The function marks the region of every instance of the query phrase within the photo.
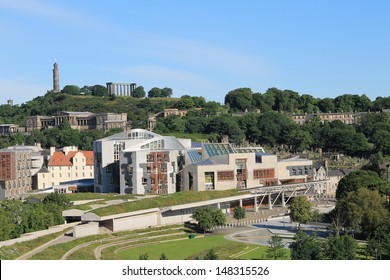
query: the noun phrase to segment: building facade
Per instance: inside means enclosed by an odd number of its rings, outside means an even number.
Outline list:
[[[123,194],[166,194],[176,192],[176,176],[180,167],[180,162],[186,149],[191,147],[191,139],[177,139],[173,137],[165,137],[143,129],[133,129],[129,131],[117,134],[98,140],[94,142],[95,182],[95,192],[117,192]]]
[[[0,135],[11,135],[16,133],[20,131],[19,129],[20,129],[18,125],[14,124],[1,124],[0,127]]]
[[[72,129],[82,130],[91,129],[98,129],[103,131],[107,131],[113,128],[120,128],[124,130],[127,130],[131,128],[131,122],[127,121],[127,113],[116,114],[114,113],[96,113],[98,114],[87,112],[72,112],[65,111],[57,113],[55,116],[32,116],[28,117],[27,122],[27,133],[37,129],[41,130],[58,126],[64,122],[64,119],[68,121]]]
[[[322,123],[326,122],[330,122],[338,120],[344,123],[345,124],[355,125],[359,123],[362,117],[363,116],[370,112],[350,112],[330,113],[332,112],[327,113],[317,112],[319,113],[307,114],[293,114],[292,117],[293,121],[297,124],[302,125],[308,121],[316,117],[319,118],[320,122]]]
[[[9,199],[19,199],[25,193],[32,190],[31,170],[32,162],[32,155],[31,150],[27,149],[4,149],[0,151],[0,200]]]
[[[281,160],[275,155],[265,153],[263,149],[258,147],[237,148],[228,143],[202,143],[196,146],[188,139],[177,139],[173,137],[162,136],[143,129],[133,129],[127,132],[117,134],[94,142],[95,182],[95,192],[118,192],[122,194],[167,194],[187,190],[199,191],[237,189],[242,189],[298,183],[304,183],[313,178],[312,161],[307,159],[293,158]]]
[[[79,151],[77,147],[73,146],[69,147],[65,147],[58,151],[57,152],[53,146],[50,150],[50,154],[47,165],[41,168],[34,178],[34,185],[36,189],[45,189],[57,186],[63,183],[68,182],[86,179],[93,179],[94,174],[93,155],[93,151]]]

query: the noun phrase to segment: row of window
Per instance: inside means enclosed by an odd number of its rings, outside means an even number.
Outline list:
[[[69,178],[71,178],[71,173],[67,173],[67,176]],[[61,179],[63,175],[63,173],[60,173],[58,174]],[[83,172],[81,177],[81,173],[80,174],[81,178],[82,177],[85,177],[85,173]],[[52,179],[53,177],[54,179],[55,175],[53,172],[51,175]],[[93,178],[93,174],[92,172],[89,173],[91,178],[92,176]],[[75,177],[78,177],[78,174],[80,173],[75,173]],[[45,178],[45,174],[42,174],[42,178]],[[66,173],[64,173],[64,174],[65,178],[66,176],[65,177]]]
[[[259,169],[253,170],[253,178],[255,179],[268,178],[274,178],[275,176],[275,169],[271,168],[267,169]],[[228,181],[233,180],[235,179],[234,175],[234,171],[218,171],[217,174],[217,180],[220,181]],[[214,175],[211,176],[210,173],[214,174],[212,173],[214,172],[206,172],[205,174],[205,178],[206,182],[210,182],[211,178],[214,179]],[[244,174],[242,169],[238,169],[240,170],[237,170],[237,174]]]

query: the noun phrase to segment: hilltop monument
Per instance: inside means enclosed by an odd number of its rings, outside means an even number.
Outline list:
[[[60,92],[59,79],[59,74],[58,65],[55,61],[53,71],[53,92],[56,93]]]

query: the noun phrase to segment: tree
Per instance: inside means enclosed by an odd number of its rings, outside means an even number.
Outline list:
[[[73,95],[79,95],[80,93],[80,88],[78,86],[74,85],[66,85],[62,90],[61,92],[66,94]]]
[[[390,219],[388,211],[386,208],[387,204],[387,199],[379,194],[378,190],[370,190],[364,187],[362,187],[354,191],[348,193],[346,197],[341,198],[336,205],[336,209],[342,213],[346,220],[346,225],[349,229],[356,230],[368,233],[374,232],[376,229],[390,225]]]
[[[93,96],[108,96],[108,89],[105,87],[101,85],[95,85],[91,87],[91,92]]]
[[[132,94],[133,97],[138,98],[144,98],[146,93],[145,92],[144,88],[143,86],[139,86],[135,88],[133,93]]]
[[[241,219],[245,218],[245,208],[244,208],[240,206],[236,206],[235,208],[234,206],[234,212],[233,214],[235,219],[239,221]]]
[[[383,227],[379,227],[371,233],[367,240],[366,252],[368,256],[370,256],[376,259],[382,259],[382,255],[386,255],[390,256],[390,234],[388,228]]]
[[[168,258],[164,252],[163,252],[160,257],[160,260],[168,260]]]
[[[161,89],[161,97],[171,97],[173,93],[172,89],[167,87],[163,87],[165,88]]]
[[[219,258],[218,254],[217,254],[213,248],[211,248],[211,250],[210,248],[204,258],[204,260],[218,260]]]
[[[293,221],[298,223],[298,229],[300,229],[301,222],[302,223],[306,223],[312,220],[312,205],[310,201],[304,196],[298,196],[293,198],[290,204],[290,216],[292,220]]]
[[[208,207],[204,207],[200,208],[196,208],[192,216],[198,223],[198,227],[204,232],[215,226],[221,226],[225,224],[226,222],[226,217],[222,212],[220,209]]]
[[[390,195],[390,183],[386,180],[380,178],[378,174],[372,171],[366,170],[358,170],[352,172],[346,176],[341,179],[338,184],[336,191],[336,198],[340,199],[346,196],[348,192],[356,191],[358,189],[362,187],[366,187],[370,189],[376,189],[381,193],[385,195]]]
[[[229,92],[225,97],[225,105],[228,105],[231,110],[236,111],[243,111],[250,110],[252,107],[252,90],[249,88],[239,88]]]
[[[286,254],[286,252],[284,248],[284,244],[281,237],[277,235],[273,235],[270,240],[267,241],[268,245],[266,252],[266,257],[269,259],[273,259],[275,260],[284,258]]]
[[[327,239],[325,246],[325,258],[332,260],[354,260],[356,256],[357,248],[357,242],[352,236],[348,235],[342,235],[344,236],[336,235],[330,235]]]
[[[340,208],[335,208],[329,213],[330,221],[330,229],[335,231],[337,235],[343,229],[347,223],[347,217],[341,212]]]
[[[48,195],[41,201],[45,204],[53,203],[63,208],[64,209],[71,206],[73,204],[70,200],[69,197],[64,194],[52,193]]]
[[[147,252],[145,253],[139,255],[139,260],[149,260],[149,255]]]
[[[161,92],[162,94],[162,90],[160,88],[154,87],[148,91],[148,98],[153,98],[160,97],[162,96]]]
[[[307,235],[303,230],[299,230],[294,237],[294,241],[290,244],[289,248],[291,253],[291,259],[296,260],[319,260],[323,259],[323,245],[321,241],[317,235]]]

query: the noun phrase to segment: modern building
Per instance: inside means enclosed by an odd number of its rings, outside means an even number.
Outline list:
[[[176,177],[183,163],[185,150],[191,147],[191,139],[177,139],[173,137],[162,136],[143,129],[132,129],[132,130],[107,137],[94,142],[95,182],[95,192],[117,192],[123,194],[166,194],[176,192]]]
[[[195,152],[188,151],[192,158],[192,162],[185,162],[187,163],[183,170],[182,177],[184,190],[192,190],[196,191],[215,190],[242,189],[290,184],[307,182],[312,174],[312,161],[296,157],[282,160],[278,159],[277,155],[269,154],[265,153],[262,148],[237,148],[228,143],[203,143],[202,148],[203,152],[202,156],[196,157]]]
[[[32,190],[32,184],[31,175],[33,167],[32,160],[32,150],[28,148],[15,148],[11,147],[9,148],[0,150],[0,200],[9,199],[17,199],[21,198],[23,194],[27,192]]]
[[[68,121],[72,129],[82,130],[91,129],[98,129],[103,131],[107,131],[113,128],[120,128],[124,130],[127,130],[131,128],[131,122],[127,120],[127,113],[116,114],[114,113],[101,113],[79,112],[75,112],[63,111],[58,113],[54,116],[32,116],[28,117],[27,122],[27,133],[37,129],[41,130],[58,126],[65,120]]]
[[[93,155],[93,151],[79,151],[77,147],[73,146],[65,147],[58,151],[56,151],[54,147],[51,147],[47,165],[42,167],[33,179],[35,189],[45,189],[57,186],[63,183],[77,181],[87,179],[93,179],[94,174]]]
[[[167,194],[185,190],[203,191],[214,190],[241,189],[308,182],[312,176],[312,161],[295,157],[281,160],[275,155],[268,154],[260,147],[236,147],[228,143],[202,143],[196,147],[189,139],[178,139],[174,137],[162,136],[143,129],[133,129],[127,132],[116,134],[94,142],[95,182],[95,192],[118,192],[122,194]]]

